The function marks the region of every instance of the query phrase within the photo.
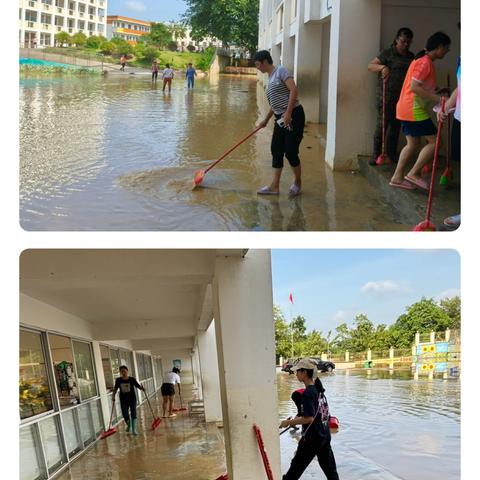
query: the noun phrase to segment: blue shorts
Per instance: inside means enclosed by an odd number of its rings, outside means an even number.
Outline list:
[[[420,121],[401,121],[402,129],[403,132],[406,136],[417,137],[436,135],[437,130],[431,119],[427,119]]]

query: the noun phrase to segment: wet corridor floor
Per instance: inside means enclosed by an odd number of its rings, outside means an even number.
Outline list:
[[[26,230],[191,231],[376,231],[409,230],[411,226],[401,224],[395,209],[362,175],[349,172],[332,172],[324,160],[325,126],[308,123],[300,152],[303,175],[303,194],[291,199],[287,193],[293,178],[287,161],[281,184],[281,195],[277,197],[259,197],[255,192],[270,181],[272,175],[270,145],[273,122],[236,150],[207,174],[201,188],[191,189],[196,170],[203,169],[246,135],[265,114],[266,105],[264,89],[255,77],[221,76],[219,80],[201,79],[195,84],[195,91],[187,91],[182,81],[176,81],[170,94],[163,94],[159,85],[152,85],[148,77],[122,78],[107,75],[103,78],[84,78],[22,79],[20,86],[20,223]]]
[[[77,480],[81,479],[96,480],[110,479],[115,480],[184,480],[188,479],[203,480],[213,480],[226,471],[222,429],[214,424],[207,425],[201,415],[190,415],[186,412],[179,412],[175,418],[162,419],[159,427],[152,431],[151,427],[152,417],[145,402],[138,410],[139,436],[126,433],[123,420],[117,427],[117,433],[97,442],[82,456],[71,464],[56,480]],[[159,393],[151,401],[155,414],[161,417],[161,397]],[[188,395],[189,385],[183,387],[184,395]],[[183,399],[188,400],[188,396]]]

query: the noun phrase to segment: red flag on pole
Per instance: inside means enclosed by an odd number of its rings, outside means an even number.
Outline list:
[[[294,303],[293,300],[293,294],[291,293],[290,292],[289,299],[292,304]]]

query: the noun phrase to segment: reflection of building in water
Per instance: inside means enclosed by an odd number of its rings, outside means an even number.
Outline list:
[[[436,66],[438,83],[446,86],[447,72],[454,79],[456,68],[456,62],[460,49],[460,39],[457,23],[460,19],[460,0],[432,0],[426,3],[415,0],[358,0],[352,1],[330,0],[260,0],[259,33],[259,49],[266,49],[270,51],[275,64],[282,64],[293,71],[299,90],[300,99],[305,109],[308,122],[327,123],[326,162],[335,170],[344,170],[357,165],[358,154],[371,154],[371,141],[375,126],[375,76],[368,72],[367,63],[378,54],[379,49],[389,47],[399,27],[409,27],[414,31],[413,50],[417,52],[424,48],[426,39],[435,31],[442,30],[452,38],[451,53]]]
[[[88,36],[99,35],[106,36],[106,20],[107,0],[86,0],[82,1],[70,0],[19,0],[19,42],[21,47],[31,48],[55,45],[55,35],[62,31],[72,35],[81,32]]]

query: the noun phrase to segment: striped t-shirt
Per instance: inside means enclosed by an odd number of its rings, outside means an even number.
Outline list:
[[[274,69],[269,77],[266,92],[268,101],[273,111],[277,115],[281,115],[286,112],[288,107],[290,92],[285,82],[288,78],[293,78],[293,76],[284,66],[279,66]],[[297,98],[295,105],[295,107],[299,105],[299,102]]]

